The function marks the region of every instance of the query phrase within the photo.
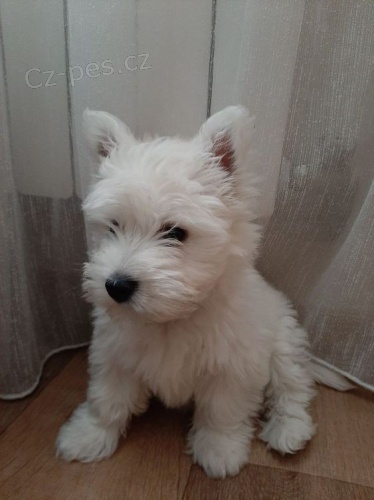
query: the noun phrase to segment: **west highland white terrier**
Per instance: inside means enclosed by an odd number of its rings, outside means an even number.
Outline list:
[[[342,390],[350,386],[342,377],[311,361],[306,332],[298,325],[293,308],[283,294],[271,287],[256,271],[254,263],[260,233],[256,222],[256,190],[250,173],[251,157],[250,139],[253,123],[243,107],[229,107],[208,119],[194,139],[162,138],[139,142],[120,120],[104,112],[86,111],[84,119],[87,135],[98,164],[98,178],[83,205],[84,212],[93,229],[93,249],[84,270],[84,288],[87,298],[94,306],[94,332],[89,354],[90,379],[86,402],[80,405],[60,431],[57,441],[57,453],[65,459],[88,462],[105,458],[113,453],[132,416],[145,412],[150,395],[156,395],[169,407],[181,406],[192,400],[195,406],[193,424],[188,437],[188,450],[209,476],[222,477],[236,474],[249,459],[250,441],[254,433],[253,420],[264,407],[266,419],[259,436],[269,447],[282,453],[293,453],[303,448],[315,430],[308,408],[314,395],[314,381],[321,381]]]

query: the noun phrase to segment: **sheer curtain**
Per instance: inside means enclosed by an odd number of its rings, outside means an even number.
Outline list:
[[[116,113],[139,135],[146,133],[192,135],[209,114],[229,104],[243,103],[256,115],[256,163],[250,166],[264,177],[261,216],[265,229],[259,266],[269,280],[289,295],[310,333],[314,355],[370,388],[374,387],[374,369],[371,360],[374,348],[373,179],[374,117],[374,5],[364,0],[348,0],[338,3],[332,0],[241,0],[230,2],[222,0],[116,0],[83,2],[52,0],[0,0],[1,32],[0,83],[0,243],[0,393],[4,398],[25,395],[36,386],[44,359],[56,350],[86,343],[90,335],[89,316],[80,291],[80,267],[85,258],[86,240],[80,204],[89,184],[90,170],[80,128],[82,110],[87,107]]]

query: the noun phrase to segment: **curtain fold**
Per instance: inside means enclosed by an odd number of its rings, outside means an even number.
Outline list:
[[[303,323],[309,331],[314,355],[372,388],[374,384],[372,359],[374,351],[374,268],[372,263],[374,219],[372,200],[372,188],[374,176],[374,4],[352,0],[339,3],[316,1],[306,3],[296,61],[288,119],[279,174],[275,207],[265,232],[259,266],[265,276],[288,295],[295,304]]]
[[[253,164],[248,167],[263,177],[260,217],[265,225],[259,267],[268,280],[290,297],[310,335],[313,355],[369,388],[374,389],[374,263],[373,255],[374,237],[374,3],[363,0],[284,0],[278,3],[271,0],[205,0],[177,1],[118,0],[79,2],[72,0],[0,0],[0,387],[1,397],[19,397],[34,390],[45,358],[57,350],[89,342],[90,334],[89,311],[80,294],[81,265],[86,258],[86,233],[80,205],[90,183],[91,169],[81,132],[81,114],[86,107],[106,110],[121,117],[136,133],[192,135],[209,114],[231,104],[245,104],[256,117]]]

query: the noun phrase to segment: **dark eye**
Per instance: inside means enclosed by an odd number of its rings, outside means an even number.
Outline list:
[[[113,220],[110,222],[111,226],[109,226],[109,230],[112,234],[116,234],[115,231],[112,226],[119,227],[119,225],[117,221]]]
[[[185,241],[187,237],[187,231],[184,229],[177,226],[176,226],[167,225],[162,228],[163,233],[162,237],[163,239],[174,240],[181,242]]]

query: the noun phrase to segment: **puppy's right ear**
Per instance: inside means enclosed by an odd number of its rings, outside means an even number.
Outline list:
[[[106,112],[86,109],[83,115],[83,127],[94,159],[101,163],[107,157],[109,157],[113,150],[119,147],[120,145],[129,148],[136,143],[136,141],[129,129],[121,120]]]

